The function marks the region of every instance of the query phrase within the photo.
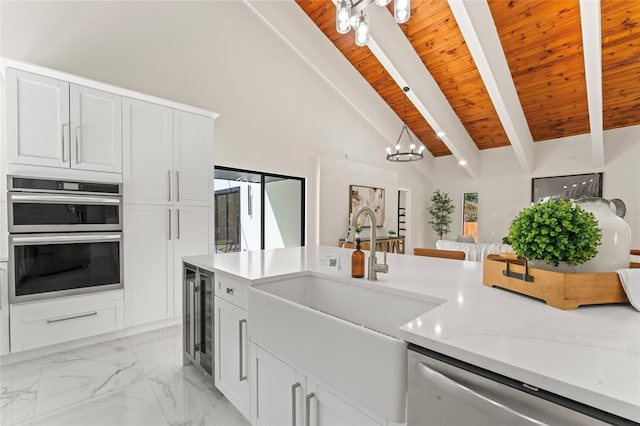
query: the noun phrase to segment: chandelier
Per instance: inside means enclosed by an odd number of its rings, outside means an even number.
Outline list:
[[[394,153],[390,147],[387,148],[387,154],[386,159],[390,161],[403,162],[422,160],[423,156],[424,147],[421,143],[418,150],[416,150],[416,146],[412,138],[407,125],[406,124],[406,100],[407,96],[405,94],[404,103],[403,126],[396,144]],[[401,148],[401,141],[403,134],[406,134],[410,142],[408,150],[402,151]],[[410,90],[409,87],[403,87],[402,89],[406,94]]]
[[[369,40],[369,22],[368,18],[364,13],[364,9],[372,3],[374,3],[379,6],[384,7],[390,3],[390,0],[336,0],[336,29],[338,33],[345,34],[349,32],[351,28],[354,28],[356,45],[361,46],[365,46]],[[401,24],[407,22],[410,17],[410,0],[394,0],[394,18],[396,23]]]

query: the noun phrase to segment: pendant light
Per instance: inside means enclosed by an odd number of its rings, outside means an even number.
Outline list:
[[[368,43],[370,30],[368,17],[364,14],[364,10],[371,4],[375,3],[378,7],[385,7],[389,4],[391,0],[334,0],[336,5],[336,31],[341,34],[346,34],[353,28],[355,31],[355,41],[357,46],[364,46]],[[394,0],[394,18],[396,23],[400,24],[408,21],[411,13],[410,8],[411,4],[410,0]]]
[[[402,129],[395,146],[395,152],[388,146],[386,160],[398,162],[404,162],[421,160],[423,156],[424,147],[421,143],[420,146],[416,151],[416,144],[414,143],[406,123],[406,101],[407,97],[406,94],[410,90],[409,87],[402,87],[405,94],[404,102],[403,125]],[[402,150],[401,141],[404,133],[409,140],[408,150]]]

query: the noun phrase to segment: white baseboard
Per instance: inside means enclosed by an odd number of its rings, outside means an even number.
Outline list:
[[[59,352],[70,350],[94,344],[138,334],[171,326],[176,325],[181,323],[181,317],[176,317],[170,319],[142,325],[127,328],[113,332],[57,344],[11,354],[0,356],[0,366],[2,366],[29,360]]]

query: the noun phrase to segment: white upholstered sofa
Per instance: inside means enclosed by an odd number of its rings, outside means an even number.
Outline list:
[[[473,243],[461,242],[446,240],[438,240],[436,243],[436,249],[463,251],[465,254],[465,260],[482,262],[489,254],[498,254],[504,252],[514,252],[509,244],[495,243]]]

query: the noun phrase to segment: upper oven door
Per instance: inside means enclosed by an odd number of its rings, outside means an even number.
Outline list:
[[[8,229],[10,233],[37,232],[95,231],[115,231],[122,230],[122,205],[120,197],[75,195],[61,194],[16,192],[10,192],[8,199],[8,216],[9,222]]]

